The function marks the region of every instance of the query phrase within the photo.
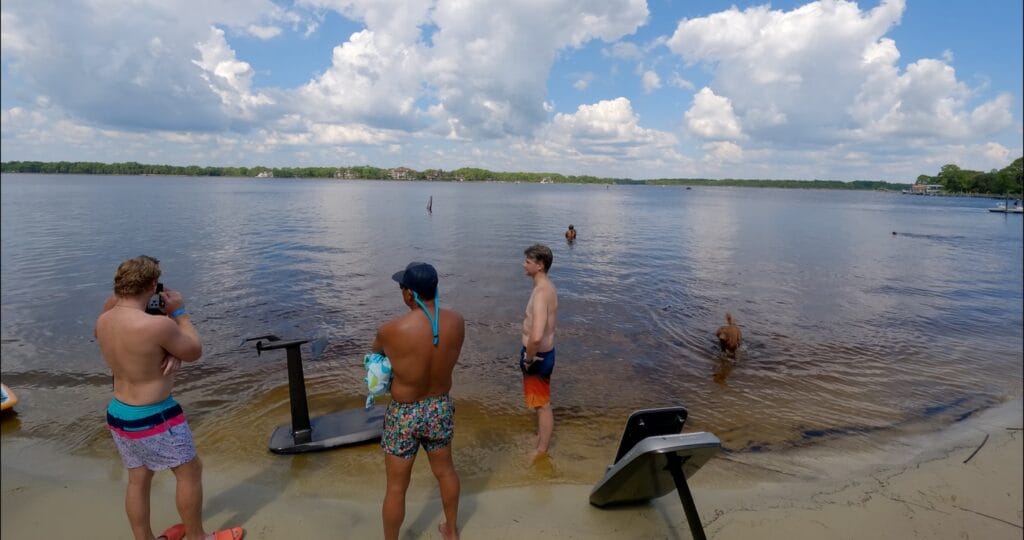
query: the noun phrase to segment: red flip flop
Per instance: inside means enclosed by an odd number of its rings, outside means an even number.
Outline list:
[[[181,540],[185,538],[186,529],[183,523],[178,523],[166,529],[161,535],[157,537],[158,539],[173,540]]]
[[[213,533],[214,540],[241,540],[244,535],[244,529],[240,527],[232,527],[232,528],[220,530]]]

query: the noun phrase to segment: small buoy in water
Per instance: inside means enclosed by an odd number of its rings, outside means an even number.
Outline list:
[[[898,232],[894,231],[893,230],[892,235],[897,235],[897,233]]]

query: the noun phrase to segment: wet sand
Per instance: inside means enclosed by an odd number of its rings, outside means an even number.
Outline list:
[[[1018,399],[972,416],[946,429],[894,438],[883,451],[857,452],[840,440],[780,452],[721,454],[689,481],[709,538],[954,538],[1021,539],[1024,519],[1022,401]],[[383,481],[351,485],[341,476],[326,490],[321,482],[302,482],[302,461],[291,457],[296,478],[286,482],[268,481],[262,469],[208,453],[204,458],[206,486],[205,523],[208,529],[240,523],[247,527],[247,538],[380,538],[379,504],[383,494]],[[61,455],[35,440],[6,440],[2,454],[2,538],[130,538],[122,505],[125,475],[113,453],[109,459]],[[465,538],[690,538],[679,499],[673,494],[643,506],[610,510],[595,509],[586,503],[592,485],[544,484],[494,489],[478,484],[464,485],[459,520]],[[409,494],[403,538],[436,538],[442,507],[423,458],[418,460]],[[165,473],[157,475],[153,491],[153,522],[157,532],[178,520],[173,505],[173,477]],[[534,466],[542,476],[546,467],[557,467],[558,456]]]

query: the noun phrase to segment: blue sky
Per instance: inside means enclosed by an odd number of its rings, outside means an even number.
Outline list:
[[[1022,3],[1018,0],[922,0],[717,3],[674,0],[475,0],[360,0],[88,1],[7,0],[2,4],[0,150],[3,160],[80,160],[212,165],[325,166],[362,165],[454,169],[462,166],[618,177],[774,178],[912,181],[920,174],[935,174],[946,162],[981,170],[1003,167],[1024,153]]]

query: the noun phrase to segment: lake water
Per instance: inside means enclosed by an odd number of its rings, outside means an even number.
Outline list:
[[[440,270],[440,302],[465,314],[468,335],[452,389],[457,408],[456,463],[466,481],[486,487],[548,481],[593,482],[611,460],[626,416],[635,409],[681,404],[690,410],[687,430],[712,430],[732,453],[772,452],[844,437],[866,448],[899,431],[935,429],[1021,394],[1024,358],[1022,217],[985,212],[993,200],[902,196],[888,193],[694,187],[441,183],[271,179],[6,175],[2,176],[2,375],[21,397],[17,416],[3,421],[3,440],[117,459],[102,419],[112,382],[92,337],[93,324],[120,260],[141,254],[159,257],[166,286],[181,290],[205,344],[203,361],[181,368],[175,394],[189,415],[201,454],[215,460],[266,464],[268,483],[296,476],[288,461],[297,458],[324,477],[383,479],[379,448],[374,444],[296,458],[273,457],[265,448],[271,430],[290,419],[284,353],[257,354],[242,338],[273,332],[284,337],[325,337],[327,349],[304,363],[312,415],[358,406],[365,400],[362,361],[379,323],[406,310],[390,275],[413,259],[431,262]],[[551,276],[559,290],[558,362],[553,383],[556,428],[551,469],[539,471],[524,464],[535,419],[523,406],[518,368],[519,330],[531,284],[521,270],[523,248],[539,241],[555,251]],[[721,359],[714,334],[728,310],[745,332],[738,360]],[[571,222],[580,235],[568,246],[562,233]]]

